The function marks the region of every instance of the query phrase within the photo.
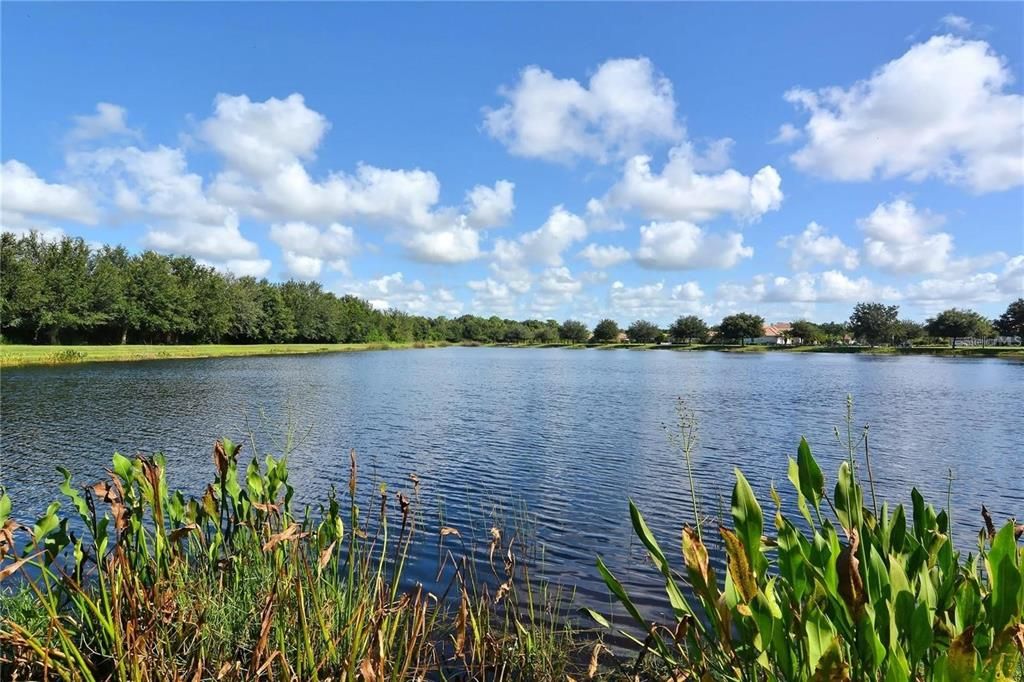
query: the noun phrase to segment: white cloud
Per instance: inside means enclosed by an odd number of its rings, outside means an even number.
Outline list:
[[[332,269],[345,273],[349,272],[348,260],[358,252],[358,246],[354,231],[350,227],[334,223],[322,231],[316,226],[301,222],[289,222],[270,226],[270,238],[282,249],[282,256],[288,273],[302,279],[314,279],[320,275],[325,261]]]
[[[477,185],[467,193],[467,208],[466,221],[469,226],[477,228],[487,228],[501,226],[509,220],[514,210],[514,183],[506,180],[500,180],[492,187]]]
[[[942,271],[949,267],[954,247],[952,235],[942,232],[932,233],[933,229],[945,222],[943,217],[919,210],[910,202],[901,199],[886,203],[880,204],[865,218],[858,220],[859,225],[866,235],[863,246],[863,251],[866,262],[882,270],[895,273],[934,273]]]
[[[752,178],[730,168],[718,174],[701,174],[695,167],[696,156],[689,142],[670,149],[668,161],[659,174],[651,170],[651,157],[641,155],[633,157],[626,162],[622,177],[611,189],[605,199],[606,203],[617,208],[638,210],[647,218],[661,220],[682,220],[702,222],[726,213],[745,220],[755,220],[765,213],[779,208],[783,199],[780,176],[772,166],[764,166]]]
[[[524,258],[529,262],[535,262],[550,266],[558,266],[562,264],[562,253],[573,243],[584,239],[587,235],[587,225],[583,219],[557,205],[551,212],[545,223],[538,229],[521,235],[517,242]]]
[[[382,310],[394,308],[415,314],[431,316],[440,315],[459,315],[462,310],[462,303],[458,301],[451,291],[443,287],[429,288],[419,280],[407,281],[402,272],[395,272],[365,282],[344,284],[337,289],[338,293],[355,295],[366,299],[376,308]]]
[[[3,213],[2,219],[4,224],[21,222],[27,217],[38,217],[92,224],[97,223],[97,210],[87,193],[79,188],[68,185],[47,182],[38,176],[28,165],[12,159],[3,163],[0,169],[0,203]]]
[[[230,167],[251,176],[260,177],[273,176],[299,159],[312,160],[322,138],[329,128],[329,123],[324,116],[306,106],[302,95],[295,93],[282,100],[272,97],[263,102],[253,102],[246,95],[232,96],[223,93],[216,96],[214,104],[214,115],[200,124],[200,136],[222,155]]]
[[[503,143],[515,155],[558,161],[568,161],[582,157],[606,163],[610,158],[638,152],[644,143],[653,140],[678,140],[683,134],[675,116],[675,102],[671,82],[656,73],[653,64],[646,58],[609,60],[601,64],[585,86],[573,79],[562,79],[535,65],[523,70],[516,85],[498,90],[507,103],[495,110],[484,110],[484,127],[489,134]]]
[[[75,127],[68,136],[71,141],[85,141],[114,136],[140,137],[139,131],[128,127],[126,123],[126,110],[122,107],[111,103],[101,102],[96,105],[96,114],[74,116]]]
[[[941,18],[941,23],[950,30],[961,33],[970,33],[973,27],[973,23],[965,17],[954,14],[948,14]]]
[[[791,249],[790,265],[793,270],[805,270],[815,264],[838,265],[848,270],[857,268],[859,261],[857,250],[844,244],[838,236],[828,236],[824,227],[812,221],[800,235],[786,235],[778,243],[779,247]]]
[[[211,265],[219,270],[241,277],[249,276],[259,278],[264,277],[270,270],[272,266],[270,259],[257,259],[230,259],[220,262],[214,262],[204,261]]]
[[[255,259],[259,254],[258,245],[241,235],[236,217],[229,217],[223,224],[217,225],[179,221],[166,227],[153,227],[142,238],[142,245],[158,251],[179,254],[186,254],[212,261],[222,261],[230,259]]]
[[[454,226],[443,230],[417,232],[408,237],[404,243],[408,254],[415,260],[432,263],[460,263],[475,259],[480,256],[479,241],[479,232],[468,227]]]
[[[901,296],[899,291],[889,286],[877,284],[865,277],[853,278],[837,270],[832,270],[819,273],[799,273],[789,277],[783,276],[757,275],[747,284],[727,282],[719,286],[716,292],[719,304],[725,307],[760,302],[791,303],[821,303],[854,302],[862,300],[899,300]]]
[[[542,291],[549,294],[556,294],[566,296],[570,296],[581,291],[583,286],[582,282],[574,278],[567,267],[557,267],[547,268],[541,275],[538,282],[538,288]]]
[[[785,97],[811,114],[803,130],[808,142],[791,157],[797,167],[839,180],[862,181],[876,177],[905,177],[917,182],[933,176],[981,192],[1004,190],[1024,182],[1024,96],[1006,91],[1013,78],[1005,59],[995,53],[987,43],[943,35],[914,46],[906,53],[847,89],[835,86],[815,91],[793,88]]]
[[[785,144],[790,143],[800,138],[802,134],[799,128],[789,123],[785,123],[780,126],[777,134],[770,142],[774,144]]]
[[[631,256],[630,252],[623,247],[611,245],[600,245],[591,243],[578,253],[578,257],[588,260],[593,267],[598,268],[608,268],[626,261],[630,260]]]
[[[925,279],[907,287],[906,297],[911,300],[928,304],[929,309],[936,310],[953,305],[961,305],[973,303],[1003,303],[1008,299],[1024,296],[1024,254],[1004,260],[1001,272],[979,272],[961,277],[946,277]]]
[[[498,282],[491,278],[487,278],[483,280],[475,280],[467,283],[468,288],[475,293],[472,302],[474,310],[481,313],[511,316],[518,312],[517,300],[519,293],[504,283]]]
[[[655,269],[677,270],[705,268],[732,268],[742,259],[753,256],[753,247],[744,246],[742,234],[732,232],[722,235],[710,233],[694,224],[682,220],[671,222],[653,222],[640,228],[641,238],[639,247],[635,253],[635,260],[643,267]]]
[[[705,316],[712,314],[712,307],[703,302],[704,293],[696,282],[688,282],[669,288],[662,282],[627,287],[622,281],[614,281],[609,289],[608,304],[611,312],[630,320],[637,318],[647,318],[655,322],[666,323],[682,314],[697,314]]]

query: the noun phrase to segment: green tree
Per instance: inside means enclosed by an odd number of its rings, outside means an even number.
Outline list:
[[[824,340],[828,343],[834,345],[845,340],[848,333],[848,327],[846,323],[842,322],[829,322],[822,323],[819,327],[824,336]]]
[[[641,319],[633,322],[626,331],[627,335],[631,342],[636,343],[652,343],[656,342],[661,332],[660,328],[655,324],[646,320]]]
[[[559,328],[559,336],[563,341],[567,341],[571,343],[585,343],[589,337],[589,331],[585,324],[576,320],[569,319],[563,322]]]
[[[952,348],[956,348],[957,338],[972,337],[988,338],[992,331],[989,321],[982,315],[972,310],[951,308],[942,312],[934,318],[927,320],[926,325],[929,334],[936,337],[950,338]]]
[[[674,343],[690,343],[694,341],[703,342],[708,336],[708,328],[705,322],[700,318],[694,315],[680,317],[669,327],[669,335]]]
[[[614,320],[608,319],[603,319],[595,326],[592,337],[592,340],[597,343],[609,343],[617,341],[621,331],[618,325]]]
[[[850,329],[855,338],[865,341],[872,346],[891,341],[894,335],[898,317],[898,306],[879,303],[867,303],[861,302],[856,305],[851,315],[849,323]]]
[[[797,320],[792,323],[789,332],[790,338],[798,340],[802,344],[810,345],[819,343],[825,339],[825,335],[821,328],[816,324],[806,320]]]
[[[123,344],[127,343],[129,333],[140,316],[131,293],[131,283],[132,259],[124,248],[104,246],[93,255],[91,268],[92,272],[92,307],[100,324],[108,328],[112,338]]]
[[[1006,311],[997,319],[995,325],[1003,336],[1011,336],[1024,337],[1024,298],[1018,298],[1017,300],[1009,304]]]
[[[921,338],[925,335],[925,327],[920,323],[908,320],[898,320],[894,328],[893,338],[895,343],[900,344],[907,344]]]
[[[744,346],[746,339],[759,337],[763,334],[764,326],[764,319],[760,316],[747,313],[738,313],[723,318],[719,326],[719,333],[726,339],[734,341],[738,340]]]

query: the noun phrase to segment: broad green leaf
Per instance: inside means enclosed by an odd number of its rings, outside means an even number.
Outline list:
[[[799,475],[800,493],[818,510],[824,491],[824,478],[818,465],[811,453],[810,447],[805,438],[801,437],[797,458]]]
[[[665,588],[671,604],[677,618],[681,618],[688,614],[692,615],[693,611],[683,596],[675,582],[667,559],[636,505],[630,499],[629,504],[631,518],[634,530],[645,546],[665,579]]]
[[[761,552],[761,541],[763,530],[763,515],[752,489],[741,471],[735,468],[736,481],[732,495],[732,514],[735,526],[736,532],[747,552],[747,558],[754,571],[760,572],[767,563]]]

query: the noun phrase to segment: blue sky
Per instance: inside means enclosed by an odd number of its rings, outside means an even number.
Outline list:
[[[1024,35],[1024,4],[996,4],[359,4],[2,4],[2,104],[3,226],[189,255],[233,273],[320,280],[328,289],[423,314],[495,313],[504,316],[668,321],[693,312],[713,321],[739,309],[773,319],[843,319],[860,299],[898,303],[905,316],[920,319],[954,304],[995,314],[1024,292]]]

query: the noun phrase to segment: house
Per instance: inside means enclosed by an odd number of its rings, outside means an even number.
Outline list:
[[[778,322],[780,323],[764,324],[762,336],[752,339],[752,343],[762,345],[787,345],[800,341],[789,336],[792,325],[787,322]]]

